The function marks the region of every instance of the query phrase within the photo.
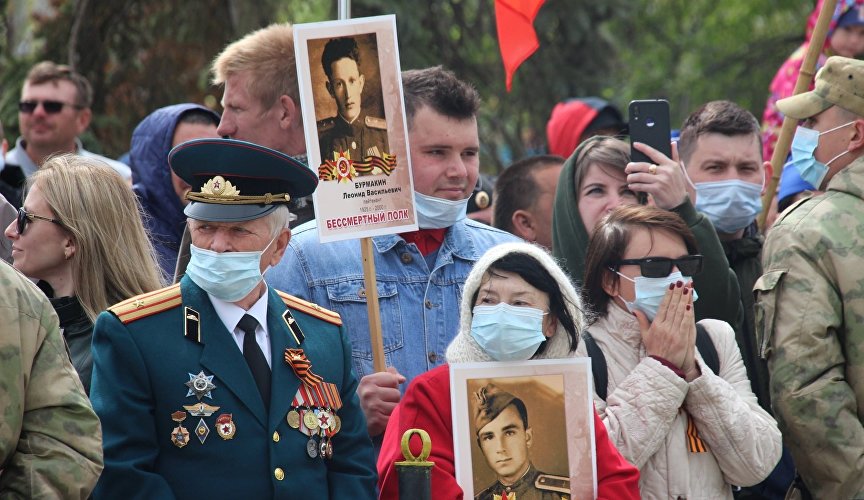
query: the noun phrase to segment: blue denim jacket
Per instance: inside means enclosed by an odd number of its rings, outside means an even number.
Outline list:
[[[387,366],[395,366],[408,380],[445,362],[445,350],[459,330],[461,294],[464,283],[474,263],[490,248],[500,243],[520,240],[515,236],[466,218],[448,230],[432,271],[414,243],[407,244],[399,235],[387,235],[373,238],[383,342]],[[359,239],[320,244],[314,220],[296,228],[284,257],[277,266],[266,273],[266,281],[273,287],[338,312],[341,316],[351,341],[353,363],[358,379],[373,372],[365,288]]]

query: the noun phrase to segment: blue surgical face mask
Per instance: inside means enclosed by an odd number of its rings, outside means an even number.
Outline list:
[[[195,284],[214,297],[227,302],[237,302],[245,297],[264,279],[260,269],[262,255],[273,242],[275,238],[262,251],[240,252],[216,252],[190,245],[191,256],[186,272]]]
[[[674,272],[664,278],[650,278],[638,276],[634,279],[613,270],[621,277],[635,283],[635,300],[631,302],[619,296],[625,304],[630,312],[634,312],[638,310],[644,313],[649,321],[653,321],[657,314],[660,305],[671,284],[675,283],[679,281],[685,282],[690,278],[686,278],[678,271]],[[694,303],[697,300],[698,296],[694,288],[692,291]]]
[[[462,220],[466,217],[467,205],[470,197],[463,200],[454,201],[425,195],[415,191],[415,206],[417,213],[419,229],[434,229],[447,228]]]
[[[820,136],[841,129],[854,123],[854,121],[828,130],[821,133],[815,130],[799,126],[797,128],[791,146],[791,159],[789,163],[797,169],[802,179],[818,189],[822,189],[822,183],[828,172],[828,168],[835,160],[848,153],[848,151],[842,152],[824,164],[816,160],[814,156]]]
[[[762,185],[736,179],[712,182],[701,182],[695,184],[697,195],[695,208],[706,215],[719,232],[730,234],[742,229],[751,224],[762,210],[761,197]]]
[[[471,327],[471,335],[484,351],[497,361],[505,361],[526,360],[531,358],[546,339],[542,331],[542,324],[544,312],[536,308],[511,306],[505,303],[500,303],[493,306],[480,305],[473,307],[473,317]]]

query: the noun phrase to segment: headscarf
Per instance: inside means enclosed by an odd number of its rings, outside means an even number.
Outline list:
[[[563,295],[566,306],[574,321],[577,336],[581,334],[585,323],[581,298],[565,274],[545,249],[530,243],[516,242],[497,245],[488,250],[476,263],[467,277],[463,290],[460,314],[460,331],[448,347],[446,353],[447,363],[493,361],[492,357],[483,350],[470,333],[474,306],[472,299],[480,287],[484,276],[492,264],[501,258],[512,253],[523,253],[533,258],[550,274],[557,283]],[[575,356],[575,351],[570,352],[570,337],[559,320],[557,329],[554,335],[546,341],[546,348],[536,359],[550,359],[571,357]]]

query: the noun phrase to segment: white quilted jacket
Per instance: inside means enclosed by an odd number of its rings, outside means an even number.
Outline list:
[[[781,435],[774,419],[759,406],[750,386],[732,328],[725,321],[701,320],[715,346],[721,364],[719,377],[696,354],[702,376],[689,383],[654,359],[647,357],[636,318],[613,302],[609,306],[608,315],[587,328],[606,357],[608,376],[607,402],[595,397],[596,408],[608,430],[610,438],[625,458],[640,469],[640,488],[643,499],[732,499],[731,485],[747,486],[759,483],[773,470],[781,455]],[[708,453],[691,453],[687,447],[686,431],[688,414],[694,421],[700,437],[707,445]],[[587,356],[584,342],[580,342],[577,354]]]

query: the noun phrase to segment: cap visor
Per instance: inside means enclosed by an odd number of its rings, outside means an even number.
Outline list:
[[[190,202],[183,211],[191,219],[215,222],[241,222],[256,219],[264,216],[275,210],[280,205],[249,205],[235,204],[231,205],[194,202]]]
[[[816,115],[834,105],[820,96],[813,91],[809,91],[777,101],[777,108],[786,116],[798,120],[803,120]]]

